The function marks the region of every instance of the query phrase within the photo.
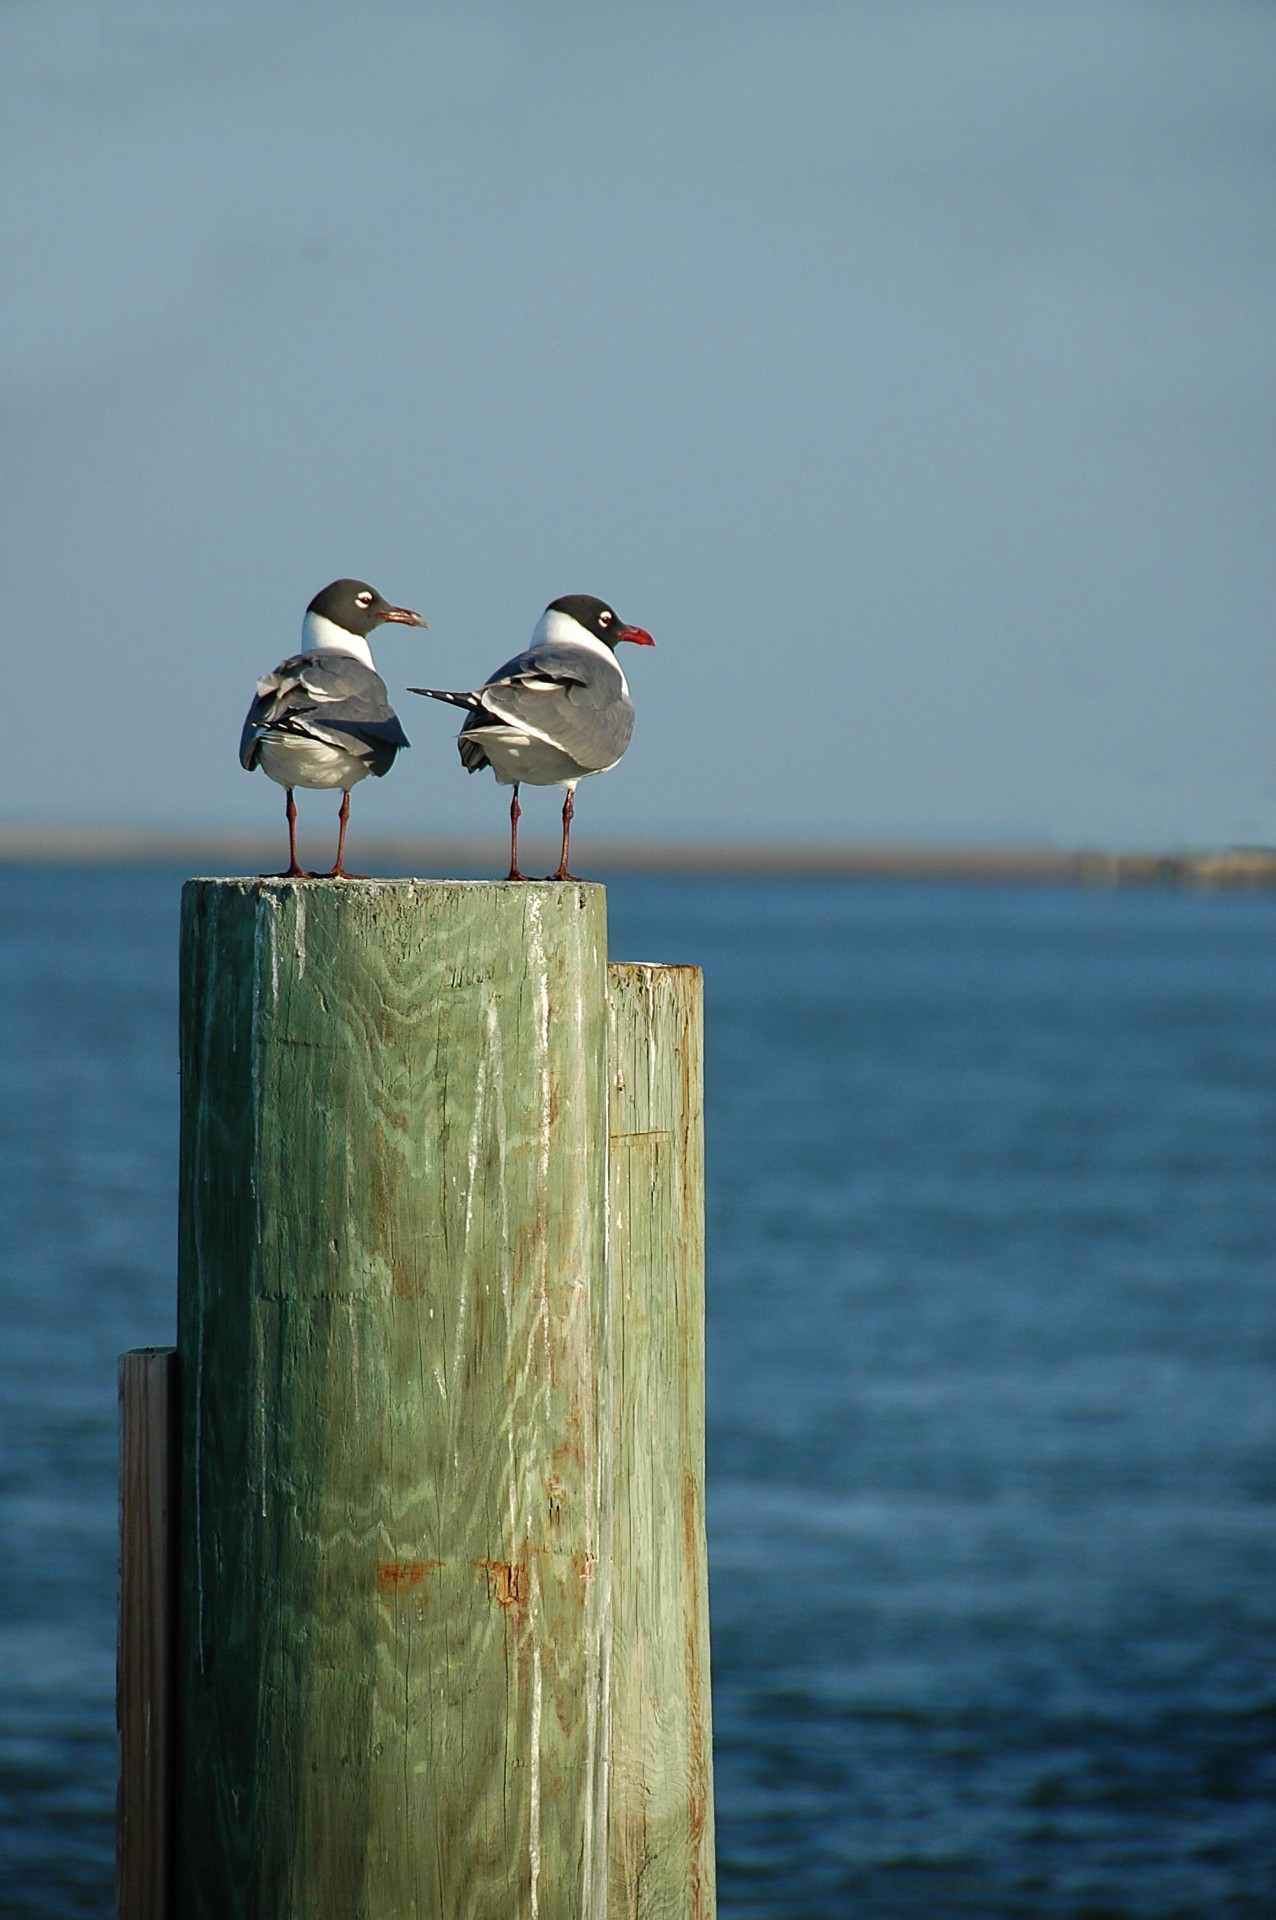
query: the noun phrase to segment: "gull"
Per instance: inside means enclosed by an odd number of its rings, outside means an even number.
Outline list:
[[[612,769],[624,755],[633,730],[634,708],[625,676],[613,653],[618,642],[655,645],[646,630],[624,624],[606,602],[589,595],[571,594],[552,601],[539,620],[527,649],[498,669],[477,691],[459,692],[413,687],[410,691],[469,710],[456,741],[462,764],[471,774],[490,765],[499,784],[513,787],[510,811],[510,880],[523,880],[516,855],[520,784],[565,788],[560,864],[551,879],[569,881],[568,858],[575,789],[580,779]]]
[[[380,623],[397,623],[424,628],[428,623],[416,612],[390,604],[374,588],[359,580],[339,579],[314,596],[304,616],[301,650],[261,677],[241,735],[240,762],[247,771],[258,767],[286,790],[290,864],[282,878],[307,877],[297,861],[295,787],[342,790],[336,858],[328,875],[311,877],[357,878],[344,870],[343,856],[351,787],[368,775],[384,776],[409,743],[374,664],[367,636]]]

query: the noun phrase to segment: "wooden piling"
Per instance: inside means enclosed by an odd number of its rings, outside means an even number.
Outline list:
[[[408,1920],[601,1920],[606,1908],[605,1752],[606,1556],[611,1473],[607,1388],[605,923],[602,889],[579,884],[190,882],[183,897],[183,1125],[179,1300],[183,1420],[178,1911],[192,1920]]]
[[[611,1580],[609,1903],[610,1920],[713,1920],[715,1901],[707,1569],[704,1518],[704,1315],[702,981],[694,967],[610,965],[610,1253],[615,1496]]]
[[[116,1873],[117,1920],[168,1920],[171,1913],[174,1769],[172,1691],[174,1670],[177,1449],[177,1368],[174,1348],[135,1349],[121,1356],[118,1369],[120,1464],[120,1582],[117,1663],[117,1722],[119,1737]]]

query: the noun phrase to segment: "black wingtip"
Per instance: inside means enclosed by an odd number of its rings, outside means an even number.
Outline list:
[[[439,690],[420,687],[409,687],[407,691],[470,710],[475,710],[479,703],[474,693]]]

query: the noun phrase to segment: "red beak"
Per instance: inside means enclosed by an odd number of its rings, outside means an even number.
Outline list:
[[[389,607],[381,616],[382,623],[398,623],[411,625],[423,628],[428,628],[428,622],[418,613],[409,609],[398,607]]]
[[[655,643],[649,633],[642,629],[632,626],[619,626],[613,634],[613,643],[627,641],[635,644],[654,647]]]

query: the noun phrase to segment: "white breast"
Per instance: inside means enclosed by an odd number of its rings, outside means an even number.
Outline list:
[[[369,764],[337,745],[287,732],[268,732],[262,735],[259,745],[260,766],[280,786],[322,789],[350,788],[369,774]]]

